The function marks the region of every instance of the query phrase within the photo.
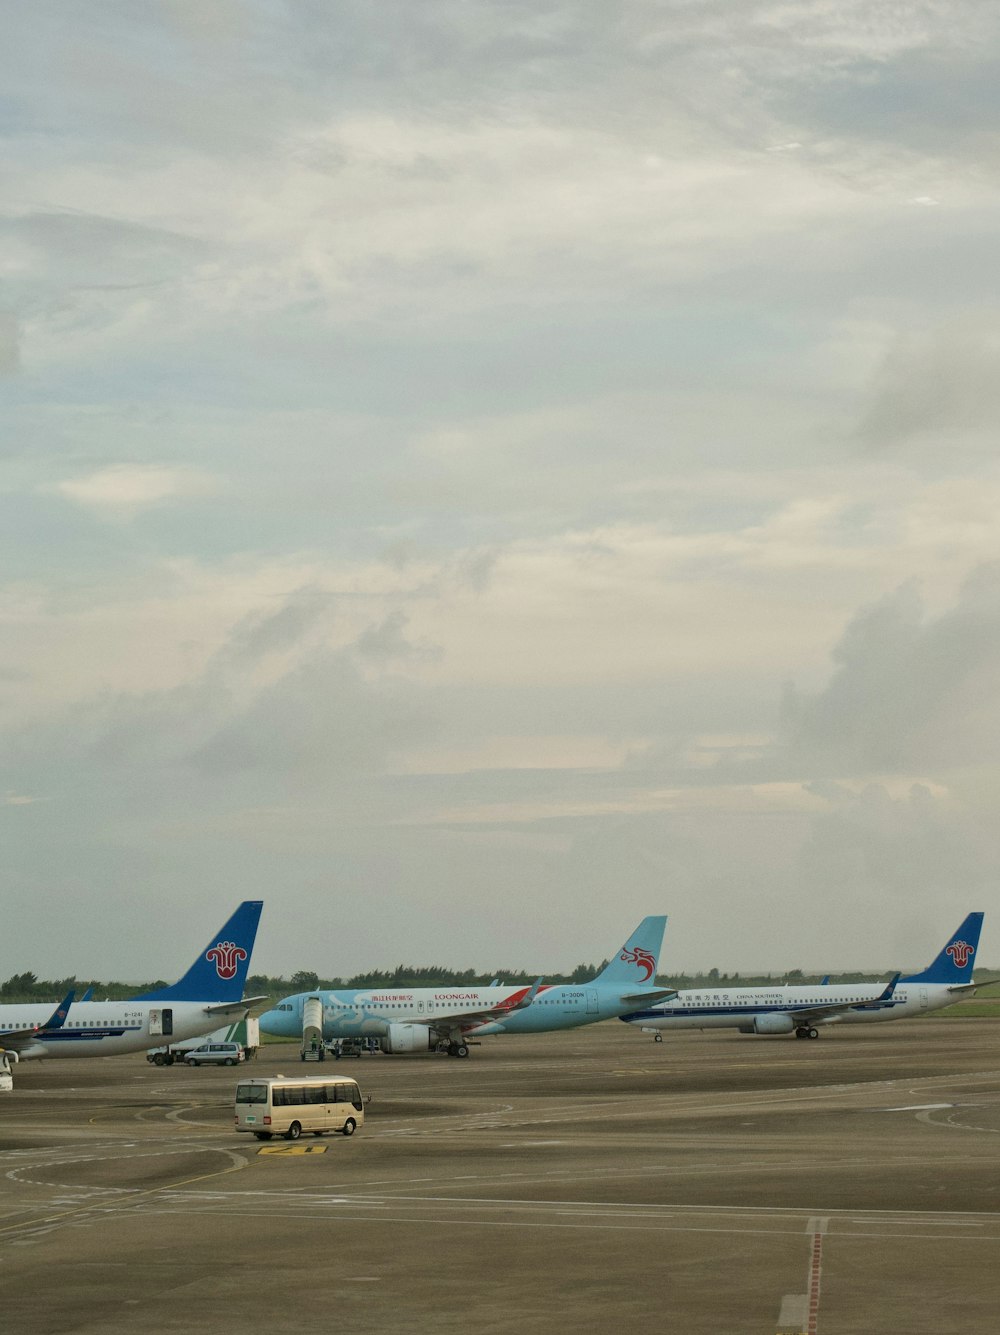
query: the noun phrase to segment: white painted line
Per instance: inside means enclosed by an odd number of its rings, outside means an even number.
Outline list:
[[[933,1104],[910,1105],[880,1109],[876,1111],[890,1112],[911,1111],[926,1111],[953,1107],[958,1106],[952,1103],[931,1103]]]
[[[790,1294],[783,1296],[778,1319],[778,1327],[780,1331],[799,1332],[804,1331],[807,1319],[808,1299],[808,1294]]]

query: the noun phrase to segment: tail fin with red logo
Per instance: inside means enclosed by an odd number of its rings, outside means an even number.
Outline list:
[[[608,964],[589,985],[601,984],[634,986],[652,984],[655,978],[667,917],[663,915],[645,917],[636,929]]]
[[[223,926],[211,939],[182,978],[172,985],[146,993],[131,999],[146,1001],[225,1003],[239,1001],[242,997],[262,907],[262,901],[244,901]]]
[[[922,972],[902,979],[902,983],[924,983],[954,985],[969,984],[972,980],[974,966],[976,962],[979,940],[984,914],[977,911],[969,914],[955,933],[950,937],[941,951],[929,967]]]

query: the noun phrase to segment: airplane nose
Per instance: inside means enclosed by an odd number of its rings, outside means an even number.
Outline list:
[[[265,1032],[274,1034],[279,1031],[274,1027],[278,1018],[278,1013],[274,1010],[269,1010],[258,1017],[259,1026]]]

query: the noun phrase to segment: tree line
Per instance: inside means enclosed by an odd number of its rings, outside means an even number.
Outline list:
[[[289,976],[257,973],[247,977],[246,995],[277,997],[300,992],[326,990],[488,986],[495,979],[508,986],[530,986],[540,974],[546,984],[584,984],[594,978],[609,963],[606,959],[599,964],[579,964],[569,973],[500,969],[483,973],[472,969],[455,970],[439,965],[417,966],[403,963],[390,970],[373,970],[346,977],[323,978],[313,971],[299,970]],[[78,979],[74,976],[58,980],[41,980],[31,971],[13,975],[0,985],[0,1002],[9,1003],[40,1001],[59,1002],[72,988],[78,1000],[90,988],[97,1000],[123,1000],[167,986],[163,979],[139,983]],[[808,974],[798,969],[776,974],[729,974],[714,968],[704,972],[656,975],[656,986],[686,990],[791,984],[821,984],[822,974]],[[873,981],[869,973],[829,974],[830,983],[859,983]],[[997,974],[997,969],[975,970],[976,981],[983,982]]]

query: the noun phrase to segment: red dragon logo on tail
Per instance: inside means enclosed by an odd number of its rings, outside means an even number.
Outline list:
[[[218,943],[207,952],[205,958],[215,964],[217,974],[220,979],[227,980],[232,979],[236,974],[239,961],[246,961],[248,957],[246,950],[230,941]]]
[[[960,969],[965,967],[969,959],[975,952],[975,948],[963,940],[955,940],[947,946],[945,953],[951,956],[956,967]]]
[[[624,948],[619,958],[624,962],[633,963],[645,971],[641,982],[647,982],[655,974],[656,961],[652,953],[640,947]]]

